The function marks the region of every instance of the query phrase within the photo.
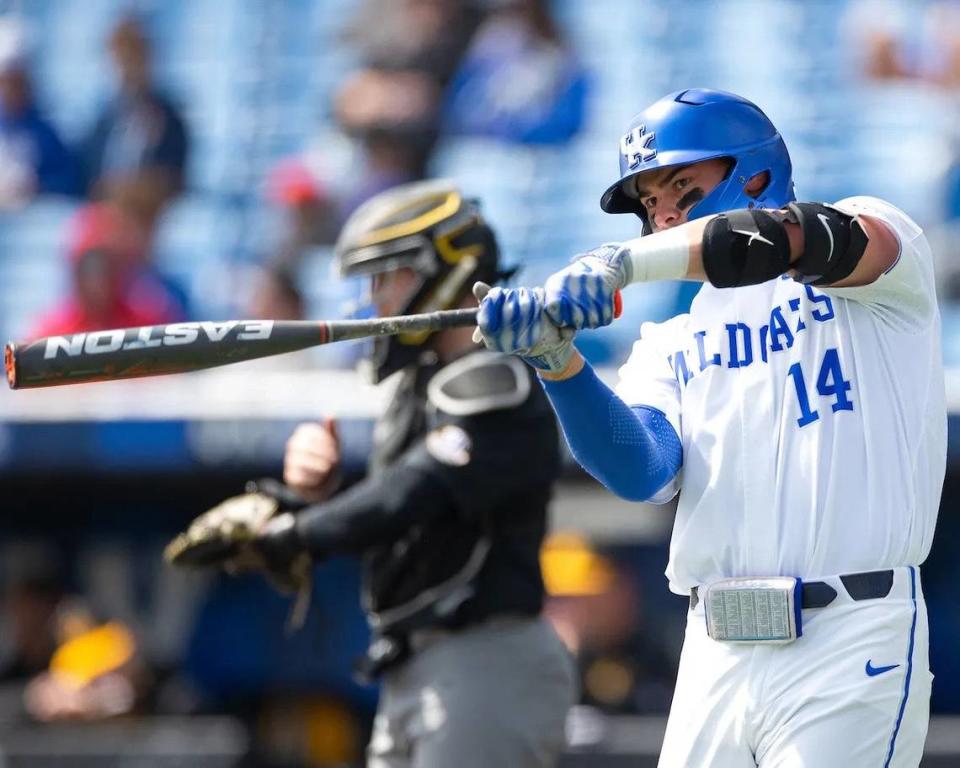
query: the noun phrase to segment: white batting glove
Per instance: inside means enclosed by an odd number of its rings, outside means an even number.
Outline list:
[[[602,327],[610,324],[620,313],[620,302],[618,291],[628,283],[628,275],[623,256],[624,250],[619,243],[608,243],[590,251],[569,266],[550,276],[544,285],[545,310],[550,319],[558,326],[577,329]]]
[[[575,333],[572,328],[558,328],[544,312],[544,289],[510,288],[491,287],[479,281],[474,287],[474,294],[480,302],[478,317],[478,327],[474,334],[474,340],[485,344],[488,349],[518,355],[533,367],[541,371],[559,373],[566,369],[573,354],[572,340]]]

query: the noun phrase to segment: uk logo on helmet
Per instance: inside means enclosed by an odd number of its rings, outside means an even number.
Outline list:
[[[643,162],[647,162],[656,156],[657,150],[653,145],[655,138],[655,132],[645,133],[645,126],[641,125],[636,127],[624,135],[621,140],[620,149],[631,171]]]

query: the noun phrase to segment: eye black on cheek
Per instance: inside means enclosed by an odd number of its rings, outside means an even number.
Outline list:
[[[705,195],[702,189],[698,187],[691,190],[681,197],[676,206],[681,210],[685,210],[699,202],[705,197]]]

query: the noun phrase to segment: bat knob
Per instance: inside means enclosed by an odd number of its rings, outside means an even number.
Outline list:
[[[622,315],[623,309],[623,303],[621,291],[617,290],[614,294],[614,319],[618,319]]]
[[[17,385],[16,380],[16,345],[12,342],[5,345],[4,358],[5,372],[10,389],[16,389]]]

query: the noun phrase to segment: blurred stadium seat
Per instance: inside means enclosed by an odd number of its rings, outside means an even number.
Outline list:
[[[0,328],[8,338],[20,338],[28,332],[30,323],[57,299],[65,287],[66,279],[64,248],[66,225],[75,209],[73,203],[44,201],[19,212],[0,214],[0,282],[4,287],[0,304]]]

